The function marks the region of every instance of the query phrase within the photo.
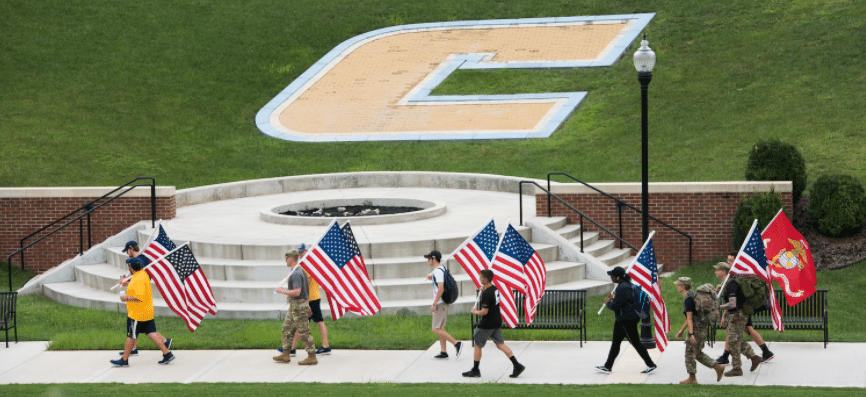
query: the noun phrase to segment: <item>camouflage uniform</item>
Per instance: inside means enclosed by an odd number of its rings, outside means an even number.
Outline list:
[[[749,344],[743,340],[745,325],[750,317],[741,311],[734,313],[728,313],[727,318],[727,335],[730,354],[731,352],[731,363],[734,369],[741,369],[742,366],[740,354],[745,355],[748,360],[756,356]]]
[[[289,309],[282,328],[282,346],[284,351],[288,351],[292,348],[291,343],[294,335],[297,331],[300,341],[305,344],[305,351],[313,357],[315,354],[315,344],[309,328],[309,317],[311,312],[309,307],[308,300],[303,299],[301,300],[290,300]]]
[[[688,374],[696,374],[696,361],[698,361],[705,366],[709,368],[714,368],[715,360],[711,358],[702,351],[705,342],[707,338],[708,329],[706,324],[701,324],[695,321],[693,324],[694,330],[693,336],[696,343],[693,345],[689,344],[687,339],[685,354],[685,364]]]

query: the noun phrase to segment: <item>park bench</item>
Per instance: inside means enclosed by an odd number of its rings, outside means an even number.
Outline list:
[[[786,302],[784,292],[780,290],[775,290],[775,294],[780,306],[782,314],[782,320],[785,332],[804,330],[823,330],[824,338],[824,347],[826,348],[829,341],[828,330],[827,290],[822,288],[806,299],[793,307],[789,307]],[[769,310],[752,315],[753,327],[758,330],[773,329]],[[710,341],[714,341],[717,329],[723,329],[718,322],[710,327]]]
[[[17,330],[17,318],[16,311],[17,291],[11,292],[0,292],[0,330],[4,330],[6,334],[6,348],[9,348],[9,330],[14,329],[15,338],[15,342],[18,343]]]
[[[545,290],[544,294],[539,302],[533,322],[529,324],[525,323],[524,295],[517,291],[513,291],[519,323],[514,329],[568,329],[579,330],[580,347],[586,339],[586,315],[585,311],[586,295],[586,290]],[[471,318],[472,335],[481,317],[472,313]],[[504,322],[501,328],[508,329]]]

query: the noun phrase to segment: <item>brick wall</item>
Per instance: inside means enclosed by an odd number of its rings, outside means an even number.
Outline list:
[[[649,195],[649,214],[691,236],[693,241],[692,252],[692,262],[700,262],[723,256],[734,250],[732,246],[733,218],[740,199],[761,192],[769,191],[771,187],[782,196],[786,213],[789,217],[793,216],[791,182],[732,182],[728,183],[676,183],[650,184]],[[619,233],[619,219],[614,200],[585,188],[581,185],[561,184],[552,188],[552,192],[612,232]],[[658,262],[665,264],[665,271],[671,271],[689,264],[689,248],[688,239],[650,219],[649,229],[656,232],[653,241]],[[640,183],[627,184],[593,184],[598,188],[638,209],[641,207]],[[641,247],[641,215],[625,206],[622,212],[622,227],[624,239],[636,247]],[[579,216],[557,200],[551,199],[552,216],[569,217],[569,224],[579,224]],[[547,216],[547,195],[543,192],[536,196],[536,216]],[[588,221],[584,220],[585,230],[600,231],[603,239],[614,239]]]
[[[2,188],[0,192],[0,261],[6,262],[7,256],[19,249],[19,243],[22,238],[107,193],[114,188]],[[94,246],[138,221],[151,219],[150,189],[137,189],[99,208],[90,215],[90,239]],[[43,272],[78,254],[80,249],[79,236],[79,222],[74,223],[25,250],[25,269]],[[172,219],[177,214],[173,187],[157,187],[156,210],[157,219]],[[76,214],[41,233],[27,239],[25,245],[38,239],[57,227],[75,218]],[[83,221],[84,250],[88,250],[87,217]],[[12,260],[13,265],[20,267],[20,256],[16,255]],[[97,205],[107,200],[101,200]]]

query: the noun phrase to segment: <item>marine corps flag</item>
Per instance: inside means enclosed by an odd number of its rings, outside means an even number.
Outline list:
[[[814,263],[808,243],[798,231],[792,225],[781,209],[762,233],[766,251],[769,271],[771,278],[779,283],[783,287],[788,306],[793,306],[801,302],[816,292],[816,279]]]

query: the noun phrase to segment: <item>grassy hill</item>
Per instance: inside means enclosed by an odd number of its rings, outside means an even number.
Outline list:
[[[590,94],[573,116],[551,138],[520,141],[449,142],[393,142],[314,144],[288,142],[263,136],[252,121],[259,108],[333,47],[350,37],[387,26],[439,21],[615,14],[657,12],[646,31],[658,60],[650,90],[650,181],[742,180],[747,151],[759,138],[780,138],[800,148],[807,161],[810,182],[823,172],[845,172],[866,181],[866,119],[862,116],[865,106],[866,58],[860,55],[866,14],[866,2],[852,0],[732,1],[657,0],[641,1],[477,0],[465,1],[331,0],[327,1],[225,0],[204,1],[4,0],[0,5],[0,186],[118,185],[138,175],[155,176],[159,184],[185,187],[263,177],[363,170],[416,170],[478,172],[542,178],[549,171],[565,171],[589,181],[639,181],[640,90],[631,61],[632,47],[623,59],[611,68],[545,71],[458,71],[436,94],[524,93],[587,90]]]

